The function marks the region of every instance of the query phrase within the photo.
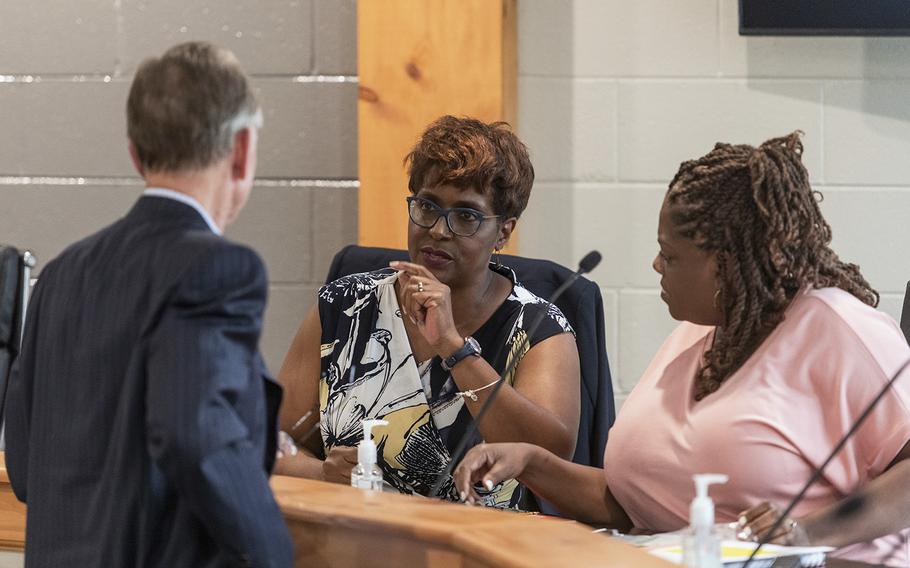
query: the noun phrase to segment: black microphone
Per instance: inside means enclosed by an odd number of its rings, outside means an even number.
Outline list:
[[[517,357],[510,361],[493,387],[489,395],[461,438],[447,466],[438,476],[428,496],[436,496],[445,481],[451,474],[455,466],[460,460],[473,436],[477,431],[480,421],[489,409],[505,381],[505,377],[509,375],[521,359]],[[547,301],[545,307],[527,329],[518,353],[522,352],[532,336],[548,313],[551,306],[580,276],[591,271],[600,263],[602,256],[598,251],[594,250],[585,255],[579,263],[579,268],[562,284],[556,289]]]
[[[802,488],[781,513],[772,526],[759,541],[758,544],[741,568],[747,568],[762,547],[770,541],[771,537],[780,527],[791,512],[802,499],[813,484],[818,481],[829,464],[859,428],[890,389],[895,381],[910,364],[910,360],[906,360],[898,369],[860,415],[851,427],[834,447],[823,463],[815,469],[813,473]],[[864,506],[863,498],[855,497],[846,500],[838,511],[838,514],[851,514]]]
[[[579,269],[570,279],[573,283],[578,276],[591,272],[602,260],[602,256],[597,250],[593,250],[583,257],[579,264]],[[556,300],[555,295],[551,302]]]

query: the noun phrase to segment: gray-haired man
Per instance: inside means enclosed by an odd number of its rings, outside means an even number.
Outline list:
[[[26,566],[139,567],[291,566],[293,553],[288,533],[267,481],[275,452],[276,414],[282,391],[267,374],[257,347],[268,286],[264,266],[254,251],[220,237],[224,227],[234,220],[248,198],[255,172],[257,132],[262,117],[251,88],[232,53],[205,43],[185,43],[159,57],[145,62],[136,73],[127,106],[130,153],[148,188],[124,218],[73,245],[43,269],[30,304],[23,348],[10,382],[6,406],[7,464],[14,491],[28,505]]]

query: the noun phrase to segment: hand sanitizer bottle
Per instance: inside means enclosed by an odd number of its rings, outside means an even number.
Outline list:
[[[362,420],[362,426],[364,438],[358,446],[358,464],[351,470],[351,486],[357,488],[374,491],[382,491],[383,483],[382,471],[377,464],[377,447],[372,438],[372,428],[377,425],[388,425],[386,420]]]
[[[690,525],[683,538],[683,563],[687,566],[694,568],[721,568],[722,564],[719,537],[714,531],[714,503],[708,495],[708,485],[728,482],[728,476],[720,474],[699,474],[693,476],[696,489],[696,496],[693,500],[690,507]]]

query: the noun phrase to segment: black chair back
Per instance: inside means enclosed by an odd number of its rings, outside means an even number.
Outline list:
[[[579,278],[556,303],[575,330],[581,368],[580,421],[576,449],[573,462],[602,468],[607,434],[615,418],[615,408],[611,378],[605,346],[605,335],[602,297],[598,285],[584,278]],[[536,295],[546,299],[572,274],[571,270],[550,261],[502,255],[502,263],[513,269],[519,282]],[[408,260],[407,251],[349,245],[335,255],[326,281],[330,282],[347,275],[385,268],[391,260]]]
[[[908,282],[903,303],[900,326],[909,344],[910,342],[910,282]]]
[[[16,248],[0,244],[0,422],[1,424],[10,369],[18,353],[21,340],[22,320],[24,313],[24,306],[22,305],[23,287],[29,285],[23,281],[22,260],[19,252]]]

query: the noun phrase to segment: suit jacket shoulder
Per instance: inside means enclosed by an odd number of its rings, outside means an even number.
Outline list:
[[[183,294],[185,300],[197,299],[201,301],[214,294],[250,289],[261,293],[264,301],[268,280],[265,266],[258,254],[249,247],[212,235],[188,235],[185,240],[184,246],[187,250],[181,272],[176,275],[176,282]]]

